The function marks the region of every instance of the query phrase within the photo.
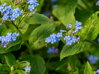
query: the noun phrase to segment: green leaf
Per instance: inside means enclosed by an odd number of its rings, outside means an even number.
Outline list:
[[[39,49],[45,46],[46,45],[45,41],[46,37],[47,37],[52,33],[54,32],[56,25],[54,24],[55,25],[51,24],[45,24],[47,25],[42,25],[38,27],[34,30],[33,31],[30,36],[29,39],[29,41],[33,49]]]
[[[3,3],[1,4],[6,3],[11,5],[13,1],[14,0],[0,0],[0,2]]]
[[[32,57],[33,60],[31,62],[32,65],[31,74],[44,74],[45,70],[46,70],[45,63],[42,57],[41,57],[37,55]]]
[[[7,64],[0,64],[0,74],[9,74],[10,69]]]
[[[35,14],[31,16],[27,16],[24,18],[24,22],[26,22],[28,24],[41,24],[50,23],[51,22],[49,18],[41,14],[35,13],[37,14]]]
[[[45,63],[44,59],[40,56],[39,55],[35,55],[31,56],[26,54],[23,54],[22,59],[26,60],[30,62],[31,70],[30,74],[44,74],[44,73],[46,69]]]
[[[6,62],[9,67],[13,66],[16,62],[16,59],[14,55],[10,53],[8,53],[4,55]]]
[[[10,73],[11,74],[27,74],[27,73],[21,70],[16,70]]]
[[[58,4],[58,8],[57,6],[53,11],[53,15],[59,19],[64,25],[70,24],[74,24],[75,22],[75,17],[74,17],[76,5],[77,5],[77,0],[66,0],[65,2],[59,5]]]
[[[87,62],[86,66],[85,64],[84,74],[96,74],[92,69],[92,68],[88,62]]]
[[[81,52],[89,49],[89,43],[85,42],[81,42],[76,44],[70,45],[65,45],[62,50],[60,54],[60,58],[61,60],[65,57],[67,57]]]
[[[99,15],[98,17],[99,12],[94,13],[84,24],[84,26],[81,30],[80,35],[84,41],[86,39],[89,40],[94,40],[97,36],[99,33]]]

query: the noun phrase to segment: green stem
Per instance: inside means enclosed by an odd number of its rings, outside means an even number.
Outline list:
[[[11,21],[13,25],[21,35],[22,36],[23,35],[22,32],[21,32],[13,21]]]
[[[28,43],[26,42],[22,33],[17,26],[13,21],[11,21],[13,25],[17,30],[20,34],[23,40],[24,42],[25,40],[25,44],[29,50],[28,52],[29,52],[31,56],[32,54],[31,49]]]

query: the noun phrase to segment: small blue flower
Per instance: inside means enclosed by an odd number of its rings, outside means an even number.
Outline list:
[[[8,15],[4,14],[2,18],[4,20],[6,20],[10,17]]]
[[[72,25],[70,24],[68,24],[66,28],[72,28]]]
[[[59,51],[57,48],[53,47],[49,48],[48,47],[47,53],[49,54],[54,53],[52,54],[57,54]]]
[[[30,5],[29,4],[28,8],[30,11],[34,11],[34,10],[39,4],[37,0],[28,0],[28,2]]]
[[[7,35],[5,36],[0,36],[0,40],[2,44],[2,47],[6,47],[8,43],[12,41],[16,41],[16,38],[20,35],[17,33],[7,33]]]
[[[13,12],[11,16],[10,15],[11,20],[15,20],[15,19],[22,14],[22,11],[18,9],[20,8],[15,8],[17,9],[13,9]]]
[[[89,55],[88,60],[89,60],[91,64],[95,64],[99,59],[99,58],[91,55]]]
[[[97,69],[96,72],[97,73],[99,74],[99,69]]]
[[[57,7],[59,5],[53,5],[52,7],[53,9]]]
[[[35,7],[33,5],[29,5],[28,8],[30,11],[34,11]]]
[[[57,33],[56,35],[58,38],[62,37],[62,31],[61,33]]]
[[[81,29],[82,27],[82,23],[77,21],[76,22],[76,27],[77,29]]]
[[[57,36],[57,34],[51,34],[49,38],[48,36],[45,41],[45,42],[53,44],[56,42],[60,41],[60,40]]]
[[[66,36],[65,35],[64,40],[66,40],[66,44],[69,45],[73,44],[74,43],[79,40],[79,36],[77,39],[75,36],[68,36],[70,35]]]
[[[27,66],[24,68],[25,72],[30,73],[31,69],[31,67],[29,66]]]
[[[60,30],[61,33],[66,32],[66,30]]]
[[[4,7],[6,6],[6,3],[2,4],[4,5],[0,5],[0,12],[3,12]]]
[[[75,33],[79,31],[82,27],[82,23],[77,21],[76,22],[76,27],[75,31],[72,32]]]

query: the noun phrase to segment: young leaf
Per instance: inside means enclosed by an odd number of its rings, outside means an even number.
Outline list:
[[[29,61],[30,62],[31,70],[30,74],[44,74],[46,69],[45,63],[44,59],[40,56],[39,55],[35,55],[31,56],[26,54],[23,54],[23,59]],[[24,57],[24,55],[25,55],[25,56]]]
[[[87,62],[86,66],[85,64],[84,74],[96,74],[92,69],[92,68],[88,62]]]
[[[61,60],[65,57],[67,57],[81,52],[85,50],[88,50],[89,48],[89,43],[85,42],[81,42],[73,45],[65,45],[62,50],[60,54],[60,58]]]
[[[99,12],[94,13],[85,23],[84,26],[81,31],[80,34],[83,40],[87,39],[90,40],[94,40],[97,36],[99,33],[99,15],[98,17]]]
[[[77,4],[77,0],[66,0],[66,1],[57,7],[53,10],[53,15],[59,19],[64,25],[70,24],[74,24],[75,23],[75,19],[74,15],[76,6]]]
[[[44,47],[46,43],[45,42],[46,37],[47,37],[52,33],[54,32],[56,25],[54,24],[45,24],[47,25],[42,25],[33,30],[33,31],[30,36],[29,39],[30,44],[32,45],[33,49],[38,49]]]
[[[13,66],[16,62],[16,59],[14,55],[10,53],[8,53],[4,55],[6,62],[9,67]]]
[[[24,22],[26,22],[28,24],[41,24],[50,23],[51,22],[49,18],[41,14],[35,13],[37,14],[35,14],[31,16],[27,16],[24,18]]]

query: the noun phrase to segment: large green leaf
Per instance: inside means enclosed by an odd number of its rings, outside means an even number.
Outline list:
[[[38,27],[34,30],[33,31],[30,36],[29,39],[29,41],[31,45],[33,48],[33,49],[37,49],[41,48],[46,45],[45,41],[46,37],[47,37],[52,33],[54,32],[56,25],[54,24],[45,24],[47,25],[42,25]]]
[[[85,64],[84,74],[96,74],[92,69],[92,68],[88,62],[87,62],[86,66]]]
[[[84,24],[84,26],[81,31],[80,34],[83,40],[87,39],[88,40],[94,40],[97,36],[99,33],[99,15],[98,17],[99,12],[97,12],[93,14]]]
[[[44,59],[40,56],[39,55],[35,55],[31,56],[26,54],[22,54],[22,58],[21,56],[22,60],[26,60],[30,62],[31,70],[30,74],[44,74],[44,73],[46,69],[45,63]]]
[[[47,17],[41,14],[35,13],[37,14],[35,14],[31,16],[26,16],[24,19],[24,21],[28,24],[43,24],[51,22],[49,21],[51,20]]]
[[[9,74],[10,70],[10,69],[7,64],[0,64],[0,74]]]
[[[81,42],[76,44],[70,45],[65,45],[62,50],[60,54],[60,59],[64,59],[62,58],[67,57],[81,52],[85,50],[88,50],[89,48],[89,43],[87,42]]]
[[[76,5],[77,5],[77,0],[65,0],[67,1],[63,1],[65,2],[59,5],[58,4],[58,8],[57,6],[53,11],[53,15],[59,19],[64,25],[70,24],[74,24],[75,22],[75,17],[74,17]]]
[[[8,53],[4,55],[6,62],[9,67],[13,66],[16,62],[16,59],[14,55],[10,53]]]
[[[45,63],[42,57],[41,57],[37,55],[32,57],[33,60],[31,62],[32,65],[31,74],[44,74],[45,70],[46,70]]]

